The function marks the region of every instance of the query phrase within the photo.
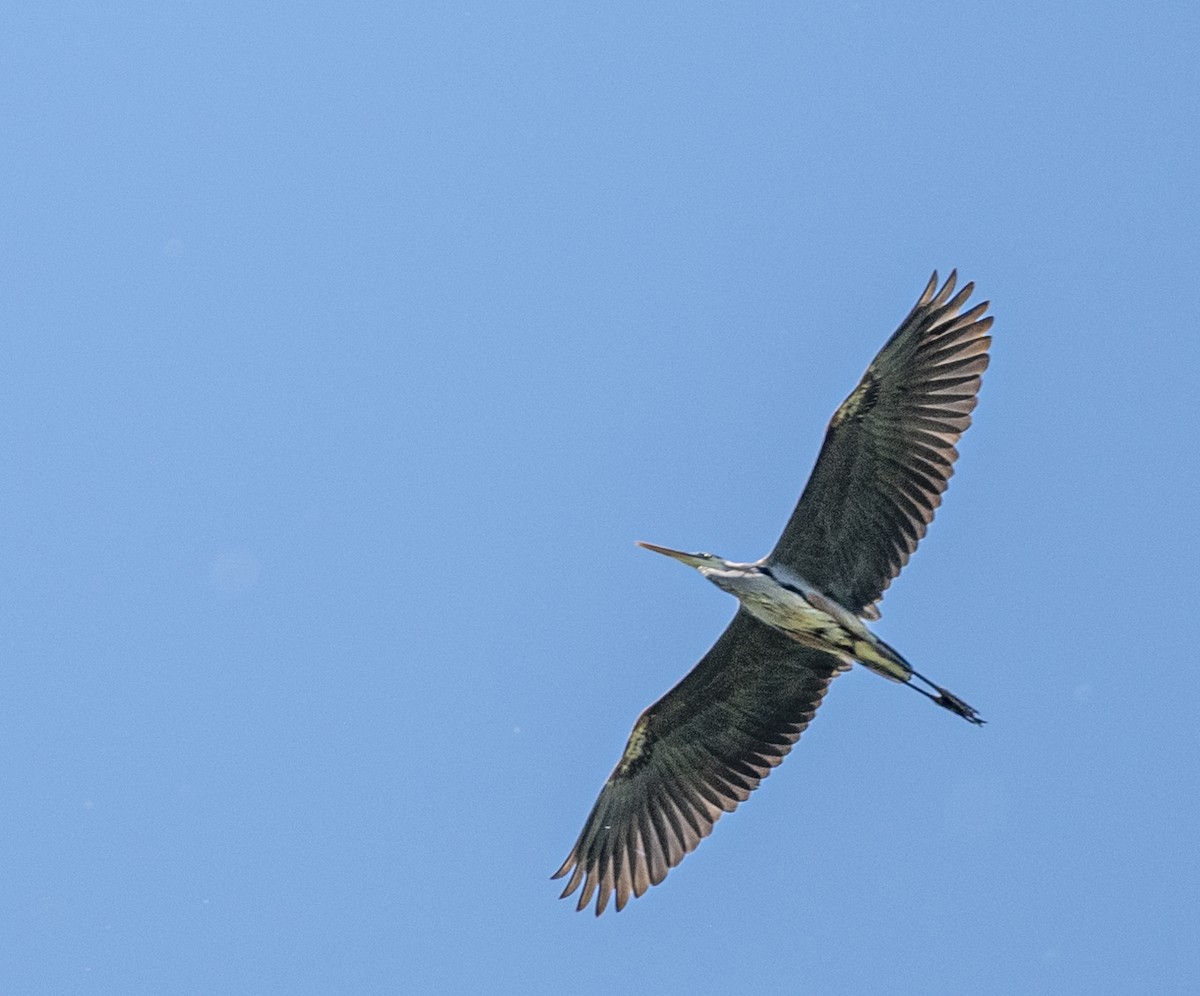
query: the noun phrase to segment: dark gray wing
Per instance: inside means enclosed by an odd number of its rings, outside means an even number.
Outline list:
[[[833,656],[798,645],[740,609],[724,633],[690,673],[638,718],[620,761],[605,784],[574,847],[554,878],[572,873],[561,896],[565,898],[583,885],[576,909],[583,910],[596,894],[596,915],[601,914],[615,891],[617,911],[657,883],[707,836],[722,813],[733,811],[783,759],[811,720],[840,664]]]
[[[784,564],[849,609],[867,618],[879,618],[875,603],[912,555],[940,504],[958,454],[954,446],[970,424],[988,355],[992,317],[984,317],[988,301],[959,314],[974,287],[969,283],[952,298],[957,276],[953,271],[939,292],[936,271],[915,306],[869,367],[860,382],[832,417],[817,463],[794,512],[767,563]]]

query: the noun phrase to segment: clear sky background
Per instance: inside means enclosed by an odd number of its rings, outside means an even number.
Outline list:
[[[1200,662],[1196,644],[1200,219],[1196,4],[359,4],[118,4],[9,4],[0,27],[0,281],[3,528],[0,549],[0,991],[7,993],[1193,993],[1200,989]],[[618,915],[576,915],[551,882],[639,712],[690,668],[733,613],[729,596],[633,543],[637,538],[749,560],[769,550],[804,484],[828,419],[935,269],[956,268],[994,303],[994,357],[949,495],[926,542],[885,599],[878,633],[990,720],[978,730],[860,668],[839,680],[795,752],[667,881]]]

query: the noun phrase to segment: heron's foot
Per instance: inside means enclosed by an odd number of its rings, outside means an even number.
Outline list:
[[[939,694],[933,699],[936,703],[962,717],[975,725],[984,725],[985,721],[980,717],[975,709],[941,686],[934,686]]]

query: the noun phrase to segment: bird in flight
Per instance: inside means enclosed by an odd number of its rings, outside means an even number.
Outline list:
[[[939,289],[936,271],[915,305],[831,419],[816,466],[774,550],[756,563],[733,563],[708,553],[686,553],[646,543],[638,545],[681,561],[739,599],[738,612],[716,643],[679,683],[638,717],[620,760],[603,787],[570,854],[552,878],[568,877],[562,899],[582,886],[576,909],[585,910],[594,895],[597,917],[614,894],[617,911],[655,885],[708,835],[721,814],[733,811],[785,757],[811,721],[832,679],[857,661],[878,674],[903,683],[975,725],[984,721],[960,698],[918,673],[898,652],[872,633],[862,621],[879,619],[877,603],[922,539],[952,475],[957,441],[970,424],[990,346],[988,301],[962,311],[974,287],[969,283],[955,295],[956,272]]]

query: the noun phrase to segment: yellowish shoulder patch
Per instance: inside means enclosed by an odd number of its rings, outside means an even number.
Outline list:
[[[650,714],[643,714],[636,723],[630,737],[617,769],[617,773],[622,776],[628,774],[630,770],[642,760],[649,744],[649,735],[648,730],[650,718]]]
[[[837,410],[832,417],[830,424],[830,428],[836,428],[849,419],[862,415],[873,406],[877,383],[874,373],[869,368],[858,385]]]

